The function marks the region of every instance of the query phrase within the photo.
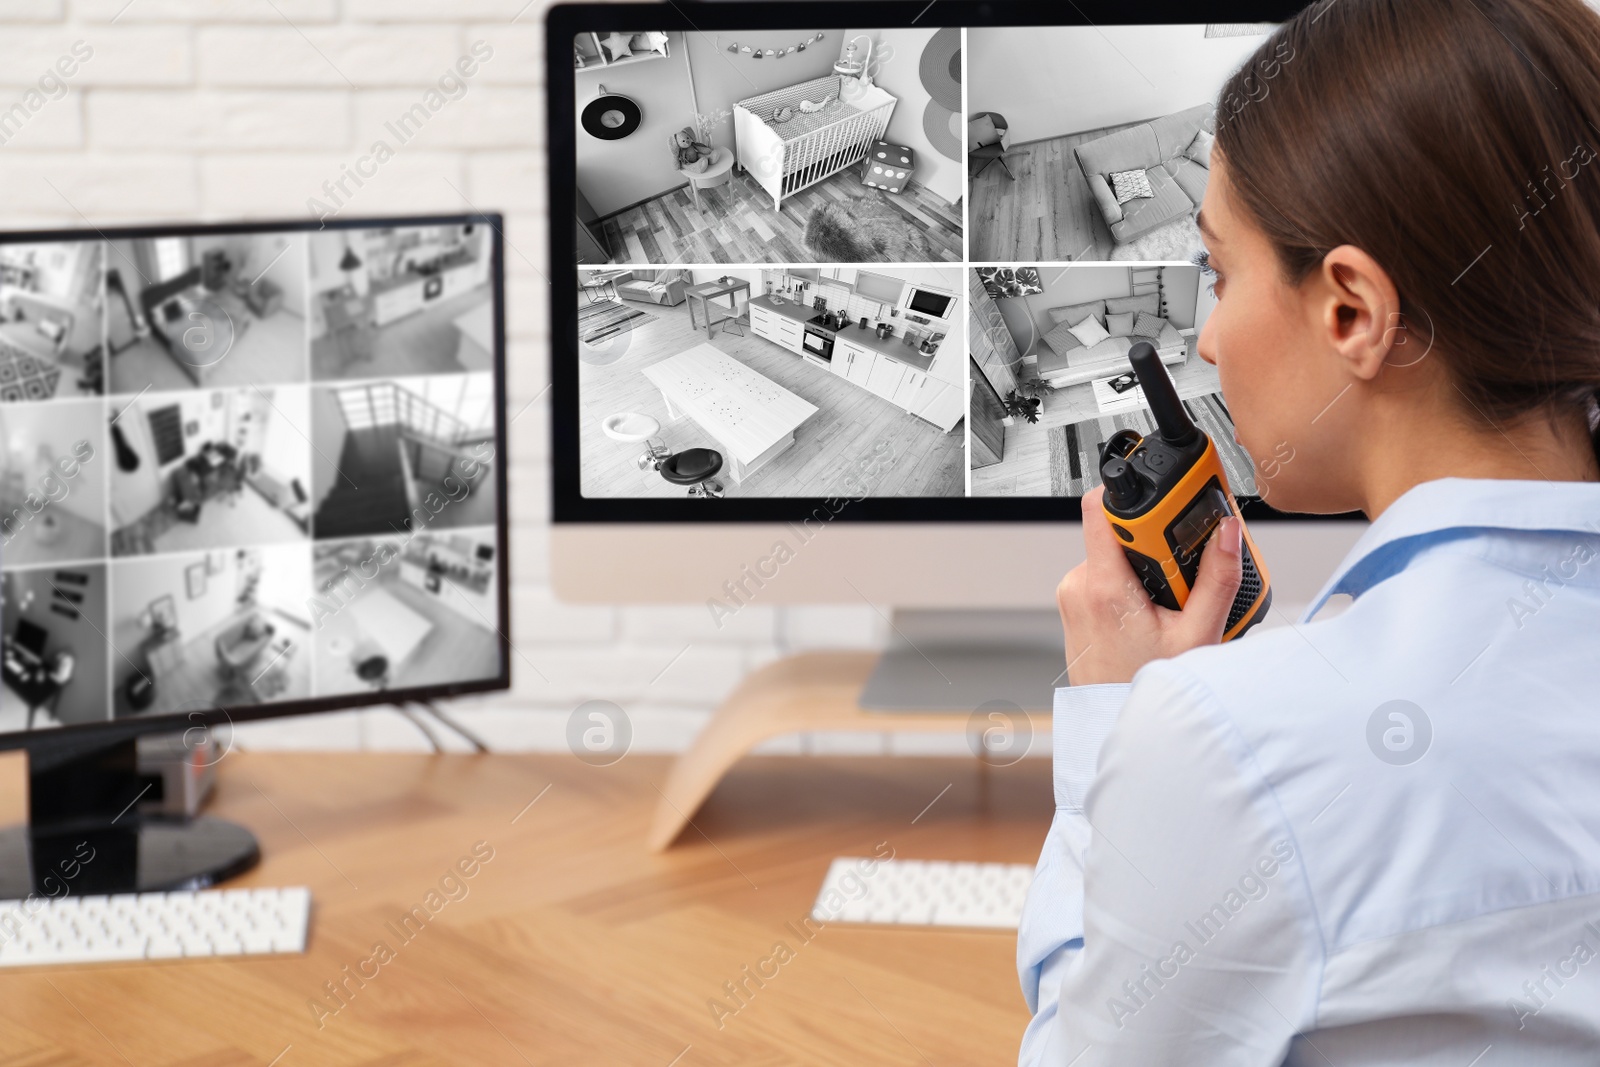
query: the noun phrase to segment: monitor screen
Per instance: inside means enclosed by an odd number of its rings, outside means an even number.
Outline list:
[[[823,508],[844,520],[976,521],[1077,519],[1083,495],[1101,483],[1102,447],[1116,431],[1155,428],[1127,355],[1140,340],[1154,345],[1191,420],[1210,437],[1246,517],[1275,517],[1261,473],[1282,457],[1250,455],[1237,440],[1215,367],[1197,352],[1214,300],[1196,257],[1203,247],[1195,220],[1208,184],[1208,157],[1224,81],[1264,44],[1277,22],[1184,22],[1119,8],[1120,25],[1052,5],[939,5],[923,14],[906,4],[901,21],[847,29],[829,4],[704,5],[690,22],[668,6],[651,32],[618,32],[602,4],[552,9],[550,62],[553,213],[577,225],[551,228],[555,280],[554,515],[557,522],[799,521]]]
[[[505,625],[504,386],[500,228],[496,217],[477,215],[0,235],[0,629],[33,656],[7,656],[0,694],[0,746],[48,728],[86,729],[126,720],[173,728],[505,687],[509,679]]]

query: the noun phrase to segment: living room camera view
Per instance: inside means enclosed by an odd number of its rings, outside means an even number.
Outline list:
[[[971,495],[1078,497],[1100,483],[1099,466],[1102,444],[1120,428],[1150,434],[1156,426],[1126,357],[1134,344],[1144,339],[1155,347],[1192,419],[1210,436],[1220,456],[1232,491],[1240,496],[1256,494],[1253,460],[1234,439],[1233,421],[1224,402],[1216,369],[1197,355],[1197,338],[1215,302],[1196,267],[1183,265],[1125,266],[1093,265],[980,267],[969,270],[971,366]]]
[[[111,566],[115,592],[108,633],[118,654],[112,665],[115,716],[162,713],[306,698],[311,694],[312,622],[308,612],[311,594],[310,545],[293,544],[246,548],[227,548],[116,562]]]
[[[874,266],[579,271],[581,490],[589,497],[777,497],[960,496],[965,494],[963,404],[966,351],[961,330],[961,272],[957,268]]]
[[[105,298],[104,245],[100,242],[67,242],[46,244],[0,244],[0,403],[102,395],[104,391],[105,347],[102,326]]]
[[[0,248],[0,731],[477,679],[498,674],[495,441],[493,236],[485,225],[459,225],[288,233],[158,236]],[[356,584],[338,566],[350,555],[358,571],[376,553],[384,562]]]
[[[493,621],[498,611],[494,529],[486,528],[428,532],[405,538],[364,538],[317,544],[315,554],[316,611],[319,621],[316,670],[318,696],[439,684],[460,678],[488,676],[498,672],[498,645]]]
[[[578,264],[958,262],[963,258],[964,163],[961,133],[961,33],[957,28],[860,29],[581,33],[572,44],[577,85],[576,160]]]
[[[1205,194],[1217,110],[1244,104],[1218,100],[1225,79],[1245,62],[1262,42],[1262,24],[1196,24],[1188,25],[969,28],[968,33],[968,114],[971,256],[975,262],[1118,261],[1186,261],[1202,246],[1193,218]],[[1024,55],[1049,56],[1050,62],[1017,62]],[[1276,73],[1270,66],[1258,72],[1263,81]]]

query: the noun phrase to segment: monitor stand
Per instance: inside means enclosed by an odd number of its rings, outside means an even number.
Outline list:
[[[990,703],[1002,703],[1027,711],[1048,712],[1054,687],[1064,684],[1066,671],[1063,635],[1059,614],[1053,610],[894,610],[889,647],[882,653],[858,701],[863,709],[888,712],[941,711],[968,713]]]
[[[808,732],[965,735],[965,749],[987,766],[1008,766],[1030,752],[1048,752],[1052,688],[1065,684],[1065,653],[1058,615],[1052,611],[896,611],[891,625],[892,645],[883,653],[850,651],[798,653],[773,662],[750,674],[722,704],[670,770],[646,841],[651,850],[664,850],[676,839],[726,772],[754,748],[772,738]]]
[[[243,827],[216,818],[142,815],[134,808],[160,785],[159,778],[137,773],[136,734],[116,740],[74,738],[66,731],[59,735],[44,733],[27,741],[29,772],[29,822],[0,830],[0,899],[162,891],[205,888],[248,870],[258,862],[261,853],[253,835]]]

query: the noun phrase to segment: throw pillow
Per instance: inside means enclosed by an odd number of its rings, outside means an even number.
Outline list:
[[[1082,347],[1081,343],[1072,332],[1072,326],[1064,322],[1043,337],[1043,341],[1058,356],[1065,357],[1071,352]]]
[[[1209,161],[1212,147],[1214,143],[1214,135],[1201,128],[1183,153],[1188,158],[1209,169]]]
[[[969,140],[971,148],[977,148],[993,144],[1000,140],[1000,134],[989,115],[986,114],[969,122]]]
[[[1060,325],[1069,325],[1081,321],[1085,314],[1093,314],[1097,317],[1103,316],[1108,308],[1103,300],[1096,300],[1083,303],[1052,308],[1047,309],[1047,313],[1053,323]]]
[[[1106,318],[1106,326],[1110,337],[1125,337],[1131,335],[1135,316],[1133,312],[1119,314],[1108,314]]]
[[[1137,319],[1130,332],[1130,336],[1145,338],[1153,341],[1159,337],[1168,320],[1148,312],[1139,312]]]
[[[1160,314],[1160,295],[1153,293],[1135,296],[1106,298],[1105,305],[1107,312],[1116,313],[1147,311],[1153,314]]]
[[[1088,315],[1082,321],[1071,326],[1069,331],[1086,347],[1091,347],[1110,337],[1104,326],[1092,315]]]
[[[1119,205],[1124,204],[1133,199],[1140,198],[1153,198],[1154,194],[1146,172],[1140,169],[1112,173],[1109,177],[1111,182],[1115,199]]]

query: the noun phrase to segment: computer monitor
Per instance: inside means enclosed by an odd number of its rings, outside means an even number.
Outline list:
[[[249,830],[210,818],[186,820],[151,813],[161,782],[139,774],[135,738],[176,731],[197,743],[203,727],[382,703],[419,702],[509,686],[503,253],[500,216],[472,214],[0,233],[0,630],[6,645],[0,689],[0,748],[29,751],[30,824],[0,831],[0,898],[45,892],[58,863],[95,855],[73,884],[78,891],[138,891],[203,886],[250,866],[259,854]]]
[[[49,638],[49,632],[44,628],[33,623],[26,619],[18,619],[15,630],[14,637],[20,647],[30,652],[35,656],[43,656]]]
[[[548,15],[549,117],[553,323],[553,583],[571,601],[686,601],[722,619],[746,604],[825,602],[913,609],[1033,609],[1044,656],[1035,672],[1013,672],[1015,700],[1043,707],[1063,666],[1052,595],[1061,576],[1082,558],[1081,496],[1099,482],[1098,448],[1119,427],[1152,428],[1141,394],[1116,390],[1140,314],[1194,419],[1211,434],[1274,582],[1276,622],[1306,603],[1363,530],[1360,516],[1306,517],[1275,512],[1259,463],[1236,444],[1214,369],[1195,354],[1211,301],[1191,255],[1200,248],[1193,216],[1205,191],[1202,143],[1224,82],[1296,3],[916,3],[828,4],[560,5]],[[1125,211],[1095,194],[1118,160],[1149,173],[1159,195]],[[950,688],[920,647],[904,656],[932,685],[897,700],[867,689],[874,706],[925,706]],[[1017,634],[974,615],[970,634],[1014,644]],[[1067,330],[1083,316],[1114,336],[1086,344]],[[919,643],[906,614],[895,618],[894,638]]]

